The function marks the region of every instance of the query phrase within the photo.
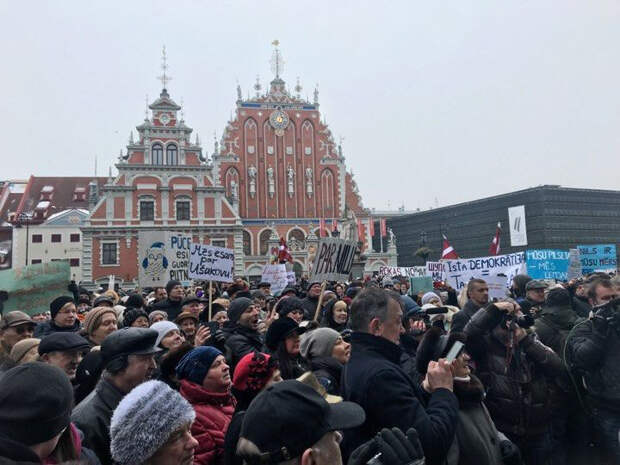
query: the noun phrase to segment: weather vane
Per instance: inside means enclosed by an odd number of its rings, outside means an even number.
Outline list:
[[[167,85],[167,83],[171,81],[172,79],[171,77],[167,75],[168,66],[167,63],[167,59],[166,48],[164,44],[162,51],[162,62],[161,67],[162,71],[162,75],[157,78],[162,82],[163,89],[166,89]]]
[[[283,71],[285,62],[278,48],[279,44],[279,40],[275,39],[272,43],[274,49],[271,60],[271,69],[277,79]]]

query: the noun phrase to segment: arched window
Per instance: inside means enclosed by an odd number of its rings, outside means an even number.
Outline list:
[[[153,165],[162,165],[164,164],[163,159],[163,148],[161,144],[154,144],[152,147],[152,155],[151,159]]]
[[[178,158],[177,149],[176,145],[172,144],[169,144],[166,149],[166,164],[169,165],[177,165],[178,163]]]
[[[249,232],[245,230],[243,232],[243,251],[245,256],[251,256],[252,254],[251,240],[251,236]]]
[[[271,236],[273,230],[267,229],[260,233],[259,239],[260,249],[260,255],[265,255],[268,253],[268,249],[269,245],[268,242]]]

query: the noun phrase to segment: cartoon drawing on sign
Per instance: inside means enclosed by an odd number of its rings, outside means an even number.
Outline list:
[[[154,242],[147,250],[146,255],[142,261],[142,266],[146,275],[153,279],[158,279],[165,272],[168,267],[168,262],[166,255],[165,246],[163,242]]]

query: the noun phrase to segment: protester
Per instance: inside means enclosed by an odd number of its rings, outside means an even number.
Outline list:
[[[115,300],[112,296],[105,294],[104,294],[95,298],[93,302],[93,308],[98,307],[103,307],[114,308],[115,304]]]
[[[41,361],[56,366],[64,371],[70,381],[74,381],[76,377],[77,369],[85,354],[90,350],[90,346],[87,340],[75,333],[53,333],[43,338],[38,346],[38,352]]]
[[[327,327],[333,329],[339,333],[347,329],[349,320],[348,304],[342,300],[332,299],[324,308],[324,313],[320,323],[322,327]]]
[[[451,331],[458,332],[463,332],[466,325],[474,314],[482,307],[486,306],[489,301],[488,291],[489,292],[487,283],[481,279],[472,279],[467,283],[466,291],[467,301],[460,311],[456,313],[452,319],[451,327]]]
[[[254,351],[261,351],[263,347],[263,340],[258,331],[259,321],[259,310],[249,298],[241,297],[232,301],[228,309],[229,323],[229,336],[226,341],[226,346],[230,353],[230,365],[233,369],[244,355]]]
[[[231,393],[231,378],[229,368],[222,353],[218,349],[208,346],[201,346],[193,349],[184,356],[176,367],[177,376],[180,381],[180,394],[193,406],[196,413],[196,419],[191,428],[191,433],[199,443],[195,452],[194,465],[207,465],[218,464],[223,460],[224,450],[224,438],[235,408],[235,400]]]
[[[175,319],[182,310],[182,305],[184,294],[184,288],[180,281],[170,280],[166,285],[167,298],[160,301],[151,306],[152,310],[161,310],[166,312],[168,321],[174,321]]]
[[[85,318],[82,333],[88,340],[91,347],[99,346],[107,336],[118,329],[117,313],[112,307],[99,306],[101,307],[96,307],[89,311]]]
[[[399,364],[402,369],[410,378],[415,384],[419,384],[423,381],[417,369],[416,360],[416,354],[419,343],[427,329],[420,308],[411,297],[401,294],[400,299],[403,306],[403,324],[404,330],[400,335],[399,341],[402,351]]]
[[[111,419],[110,430],[111,441],[110,445],[112,458],[117,465],[192,465],[194,461],[194,452],[198,444],[190,430],[196,416],[193,408],[182,396],[160,381],[146,381],[133,389],[123,398],[114,411]]]
[[[511,282],[510,291],[511,297],[520,305],[525,300],[526,292],[525,286],[526,286],[528,282],[532,280],[532,278],[525,274],[516,274]]]
[[[36,361],[38,357],[38,350],[40,339],[36,338],[27,338],[21,340],[14,345],[11,350],[10,355],[10,359],[17,365],[30,362]]]
[[[159,310],[155,310],[150,313],[149,314],[149,326],[151,326],[155,323],[156,323],[160,321],[167,321],[168,317],[167,313],[165,311]]]
[[[51,319],[47,321],[37,324],[34,335],[39,338],[43,337],[54,332],[65,331],[75,332],[79,330],[81,325],[77,317],[77,309],[73,298],[68,296],[59,296],[50,303],[50,309]]]
[[[167,350],[173,349],[179,347],[185,340],[185,339],[177,325],[171,321],[162,321],[152,325],[149,329],[155,330],[157,333],[156,346],[162,349]]]
[[[343,447],[345,455],[349,455],[353,449],[370,440],[383,428],[397,427],[404,431],[416,426],[428,464],[442,463],[454,438],[459,403],[452,392],[453,382],[450,365],[444,360],[430,362],[424,384],[425,392],[409,378],[399,366],[401,351],[399,347],[399,336],[404,330],[402,324],[402,310],[400,296],[375,287],[368,287],[359,293],[353,301],[351,307],[352,344],[351,357],[344,371],[342,392],[345,399],[359,404],[366,411],[366,421],[358,427],[345,432]]]
[[[141,308],[130,308],[124,312],[123,317],[123,327],[134,327],[149,328],[149,316],[146,311]]]
[[[189,295],[182,301],[181,308],[181,313],[189,313],[193,315],[198,319],[198,317],[202,309],[201,306],[201,298],[194,295]]]
[[[277,312],[280,318],[287,317],[292,319],[299,324],[303,320],[304,316],[304,305],[302,300],[296,297],[288,297],[286,298],[282,298],[277,304]]]
[[[139,328],[125,328],[114,332],[105,339],[100,347],[105,370],[93,393],[76,406],[72,415],[72,420],[84,434],[84,444],[93,450],[103,465],[111,464],[109,427],[113,411],[125,395],[138,385],[151,378],[156,367],[154,355],[162,350],[155,345],[158,336],[157,332],[151,329]]]
[[[545,302],[545,290],[549,287],[544,281],[538,280],[531,280],[525,285],[526,294],[525,298],[519,304],[523,313],[531,315],[535,319],[539,317]]]
[[[180,329],[186,340],[193,344],[197,332],[198,322],[198,316],[191,312],[187,311],[183,311],[176,319],[175,322]]]
[[[156,287],[154,290],[154,303],[162,302],[163,301],[167,299],[168,295],[165,287]]]
[[[210,321],[213,321],[217,322],[221,330],[229,320],[228,314],[226,309],[224,309],[213,312],[212,320]]]
[[[272,323],[267,331],[265,338],[265,344],[272,356],[276,358],[283,379],[293,379],[298,377],[310,368],[309,363],[300,355],[300,335],[304,333],[306,329],[299,326],[292,318],[281,318],[276,320]]]
[[[304,308],[304,319],[309,320],[314,319],[318,304],[321,291],[321,287],[322,283],[319,281],[313,281],[309,283],[306,297],[302,300]]]
[[[14,345],[22,340],[32,338],[35,330],[35,324],[32,320],[26,313],[19,311],[11,311],[1,317],[0,324],[0,364],[9,360],[9,356]]]
[[[349,343],[345,342],[339,332],[330,328],[319,328],[302,334],[300,350],[302,357],[309,361],[311,369],[317,379],[329,394],[341,396],[340,382],[344,365],[349,361],[351,352]]]

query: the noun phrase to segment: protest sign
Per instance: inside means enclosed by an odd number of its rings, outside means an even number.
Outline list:
[[[554,279],[562,281],[567,281],[569,261],[569,251],[552,249],[528,249],[526,252],[527,274],[534,279]]]
[[[233,250],[209,245],[193,243],[190,248],[189,278],[194,279],[224,282],[233,282],[234,253]]]
[[[578,249],[569,249],[569,264],[567,274],[567,280],[575,279],[582,275],[582,270],[580,258],[580,254]]]
[[[33,265],[0,271],[0,289],[8,293],[8,299],[4,304],[4,313],[16,310],[22,311],[30,315],[49,311],[49,305],[56,297],[64,295],[73,297],[67,288],[70,282],[70,266],[67,260]]]
[[[617,269],[617,263],[616,248],[615,244],[603,244],[601,245],[578,245],[577,247],[579,251],[582,268],[583,275],[595,272],[615,272]]]
[[[492,275],[484,278],[488,286],[489,292],[489,300],[507,298],[507,292],[508,286],[505,276]]]
[[[417,277],[426,275],[426,267],[422,266],[402,267],[381,266],[379,269],[379,276],[384,277],[393,277],[397,276],[410,277]]]
[[[426,276],[430,276],[434,282],[438,282],[445,281],[445,265],[441,262],[426,262],[425,272]]]
[[[271,284],[271,291],[274,295],[280,292],[287,287],[288,283],[288,275],[285,264],[273,264],[264,266],[261,281],[266,282]]]
[[[508,286],[514,276],[521,273],[525,273],[526,269],[525,264],[525,254],[521,252],[510,254],[466,259],[444,260],[446,280],[450,286],[457,290],[463,289],[472,278],[485,279],[490,276],[495,275],[506,275]]]
[[[424,293],[434,291],[432,278],[429,276],[419,276],[417,277],[410,277],[410,294],[414,296],[421,292]]]
[[[169,232],[149,231],[140,231],[138,238],[138,278],[140,286],[144,287],[165,286],[169,280],[179,280],[185,287],[191,283],[188,273],[190,256],[190,246],[193,237]]]
[[[296,276],[294,271],[288,271],[287,274],[287,280],[289,285],[293,285],[293,287],[296,283]]]
[[[311,279],[318,281],[346,281],[350,273],[357,246],[356,241],[333,238],[321,238],[317,250],[312,268]]]

